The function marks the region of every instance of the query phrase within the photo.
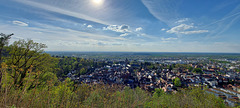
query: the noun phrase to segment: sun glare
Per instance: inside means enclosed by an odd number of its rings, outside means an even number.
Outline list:
[[[103,0],[92,0],[93,3],[99,5],[103,3]]]

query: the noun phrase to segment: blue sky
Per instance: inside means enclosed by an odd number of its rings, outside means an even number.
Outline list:
[[[45,51],[116,51],[139,52],[219,52],[240,53],[240,0],[2,0],[0,3],[0,32],[7,34],[13,33],[16,34],[12,37],[11,42],[21,39],[31,39],[37,42],[47,44],[48,48]]]

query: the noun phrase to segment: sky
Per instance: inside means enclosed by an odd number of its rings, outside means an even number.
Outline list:
[[[47,51],[93,51],[146,52],[211,52],[216,53],[220,52],[227,53],[240,53],[240,0],[1,0],[0,5],[0,33],[9,34],[14,33],[9,43],[11,43],[20,39],[31,39],[39,43],[44,43],[49,47],[44,50]]]

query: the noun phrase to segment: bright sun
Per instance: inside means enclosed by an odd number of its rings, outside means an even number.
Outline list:
[[[103,0],[92,0],[92,2],[98,5],[102,4],[103,2]]]

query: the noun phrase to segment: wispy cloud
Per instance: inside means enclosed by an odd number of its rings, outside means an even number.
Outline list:
[[[165,31],[167,29],[163,28],[162,27],[161,31]]]
[[[138,29],[137,27],[135,31],[138,31],[136,32],[141,31],[144,29],[142,27],[138,27]]]
[[[45,24],[35,22],[31,22],[34,26],[35,27],[30,27],[24,28],[20,26],[14,26],[7,24],[2,24],[0,23],[2,25],[0,28],[4,33],[11,33],[12,30],[16,36],[20,36],[19,35],[24,37],[24,39],[32,39],[37,42],[44,43],[48,45],[48,48],[45,50],[60,51],[62,50],[67,51],[134,51],[133,49],[139,50],[135,47],[137,46],[131,46],[130,43],[142,42],[140,41],[143,41],[136,38],[134,39],[125,39],[126,36],[130,34],[124,32],[121,36],[117,37],[111,35],[111,34],[107,35],[107,34],[102,35],[97,33],[93,33],[85,32],[80,31],[67,28],[64,28],[56,26]],[[129,45],[129,48],[123,47],[120,46],[123,45]],[[20,38],[12,38],[14,39],[10,42],[18,40]],[[124,26],[121,28],[124,29],[129,28]],[[118,45],[116,44],[121,44],[122,45]],[[41,32],[44,31],[44,33]]]
[[[165,41],[176,40],[179,38],[168,37],[170,38],[161,38],[161,40]]]
[[[188,35],[191,34],[197,34],[210,32],[207,30],[195,30],[193,31],[187,31],[179,32],[179,33]]]
[[[20,26],[28,26],[28,24],[21,21],[12,21],[13,24]]]
[[[92,25],[88,25],[87,28],[92,28],[93,26]]]
[[[221,22],[228,19],[238,15],[240,14],[240,12],[237,12],[237,13],[223,17],[222,19],[215,21],[203,27],[205,27],[210,26],[217,23]]]
[[[181,24],[179,25],[174,27],[167,31],[165,32],[172,33],[176,33],[177,34],[189,29],[194,28],[194,26],[193,25]]]
[[[189,20],[189,18],[185,18],[181,19],[175,22],[176,23],[181,23],[185,22]]]
[[[192,25],[194,24],[189,25],[185,24],[181,24],[179,25],[174,27],[169,30],[165,31],[168,33],[182,34],[186,34],[186,35],[190,34],[194,34],[205,33],[209,31],[207,30],[192,30],[190,29],[197,28]]]
[[[125,40],[124,38],[118,37],[114,37],[107,35],[103,35],[96,33],[92,33],[79,31],[71,29],[68,29],[51,25],[39,23],[34,22],[30,22],[32,23],[36,26],[35,27],[31,27],[25,28],[18,26],[14,26],[10,25],[2,24],[1,30],[6,32],[6,33],[14,31],[14,34],[19,35],[24,35],[25,38],[35,39],[42,40],[42,42],[59,40],[72,41],[74,42],[79,41],[83,41],[90,42],[102,40],[105,41],[110,41]],[[44,31],[44,33],[41,32]],[[66,37],[67,35],[67,39]]]
[[[128,33],[125,33],[123,34],[119,35],[122,37],[124,37],[128,35]]]
[[[239,52],[239,46],[238,42],[239,38],[237,34],[239,26],[240,14],[240,2],[236,0],[234,1],[223,0],[216,2],[198,2],[179,0],[135,0],[131,1],[127,0],[104,0],[103,4],[97,5],[91,2],[91,0],[8,0],[4,2],[0,2],[0,9],[10,13],[2,13],[0,16],[0,30],[4,33],[13,33],[15,34],[11,40],[14,41],[22,38],[26,39],[30,38],[38,42],[45,43],[50,47],[46,50],[81,51],[162,51],[182,52],[187,51],[217,52],[222,51]],[[6,6],[11,3],[12,3],[12,6]],[[217,6],[220,4],[224,4],[221,6]],[[201,6],[207,6],[204,8]],[[192,9],[195,11],[190,11]]]
[[[61,14],[67,15],[70,16],[81,19],[84,19],[85,20],[94,22],[106,25],[109,25],[110,23],[101,20],[90,16],[85,14],[78,11],[71,11],[67,9],[54,6],[46,4],[33,1],[27,0],[15,0],[18,2],[28,5],[39,8],[49,11],[54,12]]]
[[[142,0],[143,3],[147,8],[152,15],[159,20],[169,25],[171,25],[174,20],[178,18],[178,8],[177,10],[178,5],[177,2],[169,0]]]
[[[240,14],[239,9],[240,11],[240,5],[237,5],[233,10],[226,15],[220,19],[208,24],[205,26],[203,27],[206,28],[210,28],[212,27],[213,29],[211,33],[206,37],[209,38],[215,38],[220,36],[226,31],[230,28],[231,28],[233,24],[236,24],[236,20],[237,22],[240,18]]]
[[[129,32],[130,32],[130,28],[129,30],[130,27],[127,25],[110,25],[106,27],[103,27],[103,30],[109,30],[122,33]]]

